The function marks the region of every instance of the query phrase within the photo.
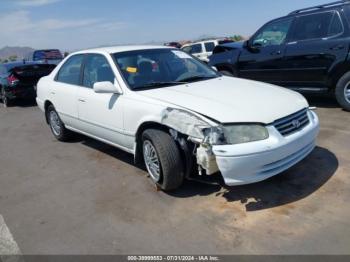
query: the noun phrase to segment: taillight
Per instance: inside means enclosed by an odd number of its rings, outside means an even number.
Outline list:
[[[11,85],[12,86],[18,83],[19,81],[15,76],[11,75],[7,78],[9,85]]]

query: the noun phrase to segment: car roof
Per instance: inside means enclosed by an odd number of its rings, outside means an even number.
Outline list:
[[[132,51],[142,50],[159,49],[173,49],[173,47],[165,46],[160,46],[142,45],[125,45],[127,46],[122,46],[104,47],[96,48],[83,50],[76,52],[73,54],[90,53],[97,52],[101,52],[110,54],[123,52]]]
[[[210,39],[206,40],[199,41],[188,43],[182,46],[184,47],[192,45],[205,43],[219,41],[224,40],[222,39]]]
[[[296,10],[288,14],[287,16],[292,16],[299,15],[316,13],[324,11],[335,10],[333,9],[338,9],[350,4],[350,1],[348,0],[341,0],[343,1],[338,1],[325,4],[318,5],[316,6],[312,6],[307,8],[303,8],[298,10]]]

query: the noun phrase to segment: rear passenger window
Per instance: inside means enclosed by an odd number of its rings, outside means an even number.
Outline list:
[[[326,12],[308,15],[301,16],[297,18],[295,31],[293,39],[295,41],[325,38],[337,35],[343,33],[343,26],[338,13],[333,11],[331,12]]]
[[[332,20],[330,27],[328,36],[330,37],[336,35],[341,34],[343,31],[343,25],[340,17],[338,13],[335,13]]]
[[[93,85],[97,82],[103,82],[108,81],[114,84],[115,75],[114,74],[107,60],[103,55],[96,54],[92,54],[87,57],[85,63],[83,77],[83,86],[90,88],[93,88]]]
[[[207,42],[209,43],[205,43],[205,46],[206,52],[212,52],[214,50],[215,46],[214,42]]]
[[[59,71],[56,80],[59,82],[75,85],[80,85],[80,76],[81,66],[83,61],[84,55],[74,55],[65,62]]]
[[[192,54],[201,53],[203,52],[202,47],[202,45],[200,44],[194,44],[196,45],[192,45],[192,48],[190,52]]]

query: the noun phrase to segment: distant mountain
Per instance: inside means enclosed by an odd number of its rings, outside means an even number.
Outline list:
[[[0,59],[2,60],[6,59],[11,56],[17,56],[17,57],[19,60],[24,58],[28,59],[35,49],[28,47],[10,47],[6,46],[6,47],[0,49]]]

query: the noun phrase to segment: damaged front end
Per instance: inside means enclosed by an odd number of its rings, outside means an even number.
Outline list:
[[[191,142],[195,145],[192,152],[189,152],[192,158],[193,154],[195,155],[197,164],[199,168],[199,174],[202,175],[205,169],[205,174],[210,175],[217,173],[219,170],[215,156],[212,150],[212,145],[225,143],[224,133],[219,124],[209,121],[204,120],[202,116],[180,109],[168,108],[163,111],[161,122],[170,128],[170,132],[173,138],[178,141],[183,150],[189,151],[184,137],[178,135],[180,134],[187,136],[187,140]]]
[[[199,174],[202,175],[204,169],[205,170],[205,174],[210,175],[217,173],[219,170],[217,163],[215,154],[213,152],[213,146],[224,145],[234,145],[258,141],[267,139],[269,135],[268,131],[265,125],[256,123],[236,124],[222,124],[196,113],[189,112],[181,109],[168,108],[163,111],[162,118],[162,123],[170,128],[170,132],[175,140],[177,140],[182,147],[187,143],[182,135],[180,137],[178,133],[186,136],[186,139],[195,145],[191,157],[195,154],[197,164],[199,168]]]

